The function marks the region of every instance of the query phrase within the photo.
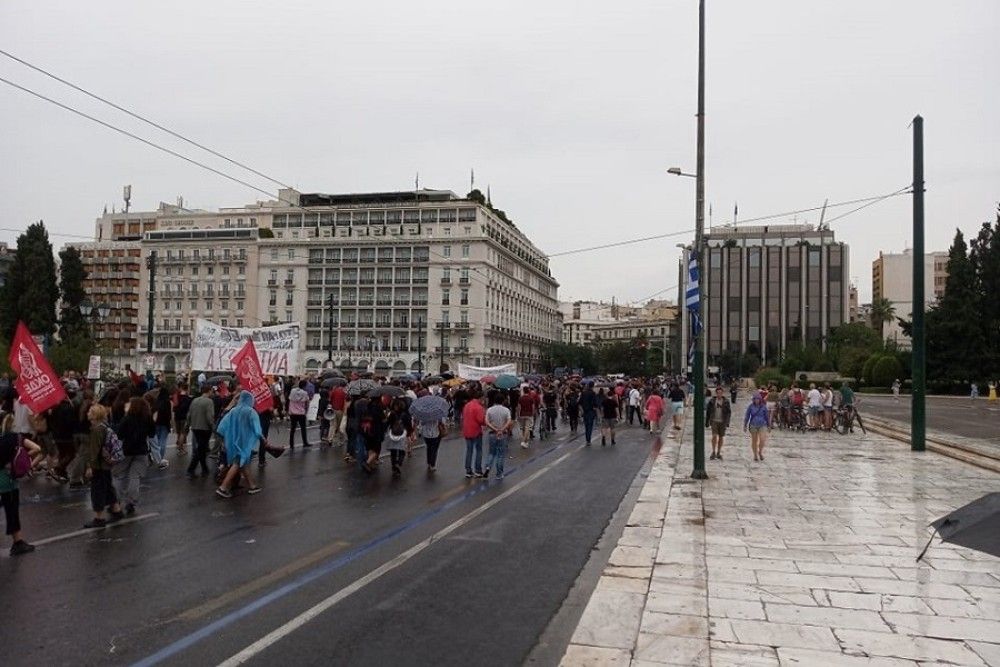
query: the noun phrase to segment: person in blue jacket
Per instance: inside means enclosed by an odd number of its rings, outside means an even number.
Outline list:
[[[764,461],[763,452],[770,426],[768,410],[759,392],[753,392],[751,402],[747,408],[744,419],[744,432],[749,431],[751,438],[751,445],[755,461]]]

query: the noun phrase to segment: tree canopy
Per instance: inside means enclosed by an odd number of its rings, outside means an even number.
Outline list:
[[[14,260],[9,269],[4,287],[0,293],[0,332],[7,340],[11,339],[18,320],[23,320],[34,335],[51,335],[56,332],[56,305],[59,298],[53,249],[43,222],[39,221],[29,226],[27,230],[18,237]]]

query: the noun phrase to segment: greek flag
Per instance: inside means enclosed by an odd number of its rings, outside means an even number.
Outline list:
[[[691,339],[688,352],[688,365],[694,365],[696,341],[702,330],[702,323],[700,317],[700,303],[699,284],[700,274],[696,255],[691,254],[689,262],[689,279],[685,294],[685,304],[690,316],[691,328]]]

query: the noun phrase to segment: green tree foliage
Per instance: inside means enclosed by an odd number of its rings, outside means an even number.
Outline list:
[[[557,342],[547,346],[542,354],[546,361],[546,371],[551,372],[554,368],[563,367],[572,369],[582,368],[585,374],[594,374],[597,370],[597,366],[594,349],[586,346],[569,343]]]
[[[982,366],[984,359],[988,358],[981,309],[985,302],[977,288],[976,270],[969,256],[967,246],[962,231],[957,231],[949,255],[947,268],[948,274],[944,295],[936,305],[929,309],[925,317],[926,330],[927,372],[929,379],[951,379],[966,380],[980,376],[984,371]]]
[[[61,304],[59,321],[60,325],[59,333],[62,340],[85,340],[90,338],[89,324],[81,313],[80,306],[87,297],[83,288],[83,281],[87,276],[79,251],[74,247],[70,246],[60,251],[59,286],[61,297]]]
[[[754,377],[755,387],[766,386],[774,384],[782,388],[786,388],[791,386],[792,380],[790,376],[781,372],[778,368],[763,368],[758,371]]]
[[[902,366],[895,356],[885,355],[877,358],[872,368],[872,372],[871,385],[879,387],[888,387],[892,385],[895,379],[902,377]]]
[[[982,326],[985,347],[984,356],[981,360],[982,377],[995,377],[1000,374],[1000,206],[998,208],[995,224],[983,223],[976,238],[971,241],[969,256],[975,276],[975,285],[980,298],[979,322]]]
[[[49,348],[47,357],[57,375],[69,370],[80,372],[86,372],[90,355],[94,353],[94,346],[88,337],[73,337],[68,339],[61,339]]]
[[[56,332],[56,305],[59,298],[53,249],[43,222],[39,222],[29,226],[25,233],[19,236],[14,260],[10,267],[0,298],[0,333],[9,340],[12,336],[18,320],[23,320],[34,335],[50,335]]]
[[[892,321],[895,317],[895,306],[891,301],[881,296],[880,298],[874,299],[871,308],[870,315],[873,327],[877,329],[880,337],[884,337],[884,323]]]

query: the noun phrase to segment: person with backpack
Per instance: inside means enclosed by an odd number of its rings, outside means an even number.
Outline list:
[[[585,386],[581,394],[580,401],[580,406],[582,410],[585,433],[585,445],[591,444],[598,406],[598,398],[594,391],[592,382],[588,382]]]
[[[150,451],[149,442],[154,436],[156,428],[148,402],[140,397],[133,397],[129,403],[127,412],[114,430],[122,444],[124,459],[114,467],[113,474],[118,496],[125,500],[125,512],[130,515],[135,513],[135,507],[138,501],[141,478],[145,475],[148,469]]]
[[[376,470],[378,463],[385,431],[385,409],[379,396],[357,400],[357,411],[359,418],[359,439],[363,445],[362,456],[362,468],[370,474]]]
[[[7,415],[4,420],[3,433],[0,437],[0,504],[4,508],[6,531],[13,541],[10,551],[11,556],[22,555],[34,551],[35,547],[27,542],[23,537],[19,512],[19,496],[18,479],[29,474],[34,464],[33,459],[42,460],[41,448],[31,440],[23,438],[18,434],[10,431],[13,421],[12,415]]]
[[[116,436],[109,438],[110,428],[107,424],[108,410],[102,406],[94,405],[87,414],[91,424],[89,447],[88,468],[91,480],[91,505],[93,512],[93,519],[84,525],[84,528],[99,528],[107,525],[108,521],[104,516],[106,510],[110,509],[110,521],[116,521],[125,518],[112,479],[112,463],[105,458],[106,443],[113,442]],[[134,400],[145,402],[140,397]]]
[[[391,404],[388,418],[387,439],[386,447],[389,448],[393,479],[400,479],[402,471],[401,467],[412,444],[413,428],[412,419],[408,412],[405,398],[394,398]]]
[[[48,476],[61,484],[69,482],[67,470],[75,455],[74,436],[76,429],[77,412],[72,402],[72,397],[76,395],[67,392],[65,398],[50,410],[49,423],[50,429],[57,453],[56,467],[49,469]]]
[[[580,405],[579,401],[580,397],[575,387],[570,387],[565,396],[565,411],[569,424],[571,435],[576,435],[579,424]]]

